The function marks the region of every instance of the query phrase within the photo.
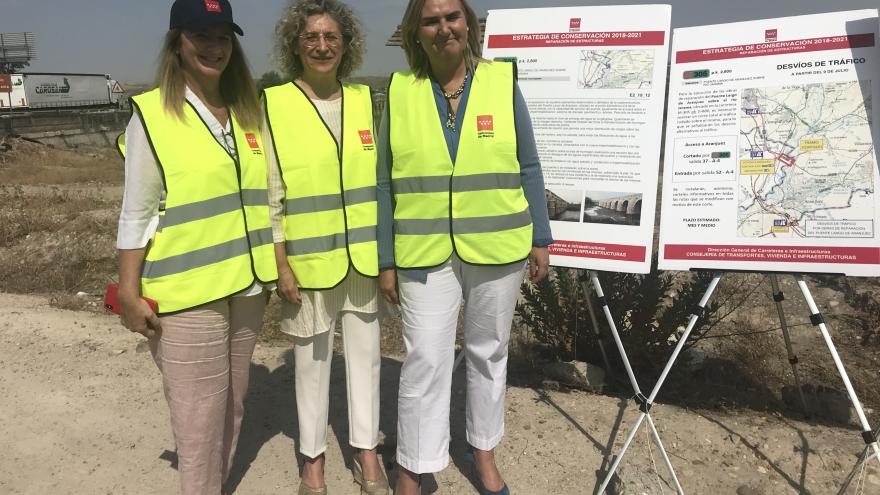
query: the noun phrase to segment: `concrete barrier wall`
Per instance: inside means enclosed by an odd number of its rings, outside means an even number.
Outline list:
[[[109,109],[105,110],[70,110],[0,113],[0,134],[18,135],[58,147],[74,147],[82,145],[105,147],[114,147],[117,135],[124,131],[130,117],[129,110]]]

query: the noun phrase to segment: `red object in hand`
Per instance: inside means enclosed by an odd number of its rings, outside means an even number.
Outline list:
[[[106,286],[104,298],[104,308],[108,311],[118,315],[120,314],[121,308],[118,298],[118,284],[114,283],[111,283]],[[158,314],[158,304],[155,300],[141,296],[142,299],[146,301],[153,312]]]

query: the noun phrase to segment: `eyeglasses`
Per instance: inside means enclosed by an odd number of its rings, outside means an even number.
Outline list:
[[[339,47],[342,42],[342,37],[338,34],[331,32],[322,33],[312,32],[301,34],[299,37],[307,47],[312,48],[319,45],[321,38],[323,38],[324,42],[330,47]]]

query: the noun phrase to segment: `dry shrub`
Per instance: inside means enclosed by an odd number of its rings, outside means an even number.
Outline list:
[[[683,333],[683,327],[711,280],[711,274],[704,272],[682,274],[678,278],[670,272],[660,272],[655,269],[644,275],[602,272],[600,278],[613,317],[636,374],[651,380],[665,363],[667,358]],[[592,331],[584,297],[574,269],[554,268],[550,277],[536,284],[524,283],[522,287],[522,298],[516,310],[521,321],[544,348],[550,359],[566,361],[573,359],[600,364],[596,333]],[[717,319],[721,305],[711,301],[695,327],[687,346],[693,346]],[[602,335],[608,335],[601,308],[595,303]]]
[[[864,292],[853,292],[845,294],[846,302],[856,309],[856,315],[852,315],[856,325],[860,333],[860,340],[862,345],[870,347],[880,347],[880,299],[877,292],[873,291],[868,291]]]
[[[783,385],[784,367],[788,366],[786,350],[780,337],[781,331],[767,332],[766,326],[759,328],[750,322],[738,322],[736,332],[741,335],[726,336],[715,340],[716,347],[714,354],[719,358],[736,363],[744,376],[754,383],[760,383],[771,388]]]

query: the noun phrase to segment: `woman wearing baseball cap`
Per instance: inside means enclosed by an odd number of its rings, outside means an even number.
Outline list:
[[[126,182],[118,235],[121,319],[129,330],[145,335],[162,377],[177,449],[181,494],[217,495],[228,476],[239,434],[251,358],[269,291],[277,280],[268,207],[267,167],[262,149],[260,110],[255,85],[236,35],[242,34],[227,0],[176,0],[171,8],[170,27],[161,50],[156,89],[132,98],[133,116],[119,144],[125,158]],[[154,312],[141,296],[155,300],[159,309]]]

